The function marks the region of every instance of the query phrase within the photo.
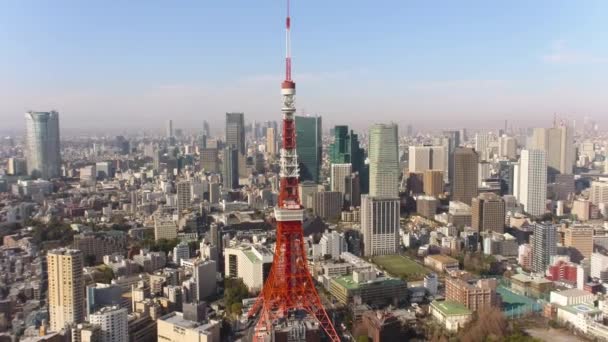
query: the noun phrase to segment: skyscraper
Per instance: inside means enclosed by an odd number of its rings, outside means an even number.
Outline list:
[[[444,131],[444,137],[445,135],[444,143],[448,149],[448,179],[450,184],[453,184],[454,172],[454,153],[456,148],[460,146],[460,131]]]
[[[557,230],[554,224],[535,223],[533,229],[533,237],[531,237],[532,251],[532,268],[535,272],[544,273],[551,261],[551,257],[557,255]]]
[[[452,196],[453,200],[462,202],[471,205],[472,199],[477,196],[478,190],[478,155],[473,149],[469,148],[457,147],[454,153],[454,182],[452,188]]]
[[[177,205],[178,213],[182,213],[183,210],[190,208],[192,197],[192,193],[191,189],[192,183],[189,181],[181,181],[176,184],[177,192]]]
[[[511,160],[516,159],[517,155],[517,142],[515,138],[506,135],[502,135],[504,136],[499,137],[498,144],[498,153],[499,157],[504,158]]]
[[[48,276],[48,298],[50,329],[57,332],[69,325],[77,324],[84,321],[85,313],[83,268],[84,266],[83,254],[80,250],[66,249],[61,248],[47,252]]]
[[[490,231],[500,233],[504,233],[505,217],[505,204],[503,199],[494,193],[483,193],[473,199],[471,205],[472,227],[479,232]]]
[[[364,254],[368,256],[392,254],[396,253],[399,242],[399,200],[387,198],[376,198],[365,195],[361,195],[361,225],[363,233],[364,243]]]
[[[546,210],[547,184],[547,172],[546,153],[542,150],[522,150],[519,165],[516,166],[515,176],[518,180],[515,180],[516,186],[514,194],[519,201],[523,206],[525,211],[531,215],[536,216],[540,216],[544,214]]]
[[[296,133],[296,150],[299,163],[300,179],[304,181],[310,180],[319,183],[321,165],[322,161],[322,118],[318,116],[313,117],[295,116]]]
[[[575,156],[574,148],[573,133],[572,128],[564,124],[550,128],[534,128],[530,149],[538,149],[544,151],[546,155],[546,162],[552,179],[553,175],[557,173],[568,174],[572,174]]]
[[[238,187],[239,183],[239,154],[237,149],[231,146],[227,146],[224,150],[224,155],[222,171],[222,178],[224,187],[228,189],[234,189]]]
[[[398,184],[400,171],[399,167],[398,152],[398,140],[397,125],[393,124],[374,124],[370,130],[369,152],[370,168],[370,189],[369,194],[371,197],[394,198],[398,198]]]
[[[409,146],[408,161],[408,172],[423,173],[426,171],[431,169],[443,171],[444,180],[448,180],[447,175],[449,167],[448,166],[449,162],[448,147],[444,145],[440,145],[436,146]]]
[[[174,137],[173,124],[172,120],[168,120],[167,122],[166,133],[166,137],[170,139]]]
[[[397,125],[392,124],[388,125],[382,124],[375,124],[370,130],[369,154],[370,164],[370,194],[361,197],[361,227],[363,234],[365,256],[391,254],[396,252],[398,245],[400,209],[398,195],[399,170]]]
[[[360,188],[363,193],[367,193],[369,186],[369,171],[365,163],[365,151],[360,145],[357,134],[356,134],[351,130],[349,133],[348,126],[341,126],[339,125],[334,127],[334,137],[332,142],[329,147],[329,157],[332,164],[338,164],[351,163],[353,172],[359,173],[360,184]]]
[[[245,148],[245,134],[244,113],[226,113],[226,146],[230,147],[234,147],[241,155],[244,155],[246,151]]]
[[[27,171],[30,176],[46,179],[60,177],[60,166],[61,162],[60,151],[59,115],[56,111],[46,112],[33,112],[31,111],[25,114],[26,124],[26,149]]]
[[[277,144],[277,135],[275,129],[272,127],[268,127],[266,130],[266,151],[269,157],[273,158],[276,156],[278,147]]]
[[[343,195],[346,194],[345,180],[347,177],[350,178],[352,173],[352,166],[349,162],[344,164],[331,164],[331,191],[337,191],[342,193]]]
[[[433,169],[424,171],[423,185],[424,193],[429,196],[437,196],[444,193],[444,172],[441,170],[431,170]]]
[[[206,172],[214,173],[218,172],[219,167],[218,164],[218,148],[205,148],[200,151],[201,157],[200,155],[201,166]]]
[[[489,160],[490,155],[489,150],[491,139],[492,138],[490,134],[486,132],[480,132],[475,134],[475,150],[479,156],[479,160],[484,161]]]

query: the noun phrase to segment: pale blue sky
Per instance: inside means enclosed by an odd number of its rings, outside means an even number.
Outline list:
[[[315,0],[292,0],[294,77],[298,85],[298,109],[307,113],[323,115],[326,125],[347,121],[360,128],[377,121],[391,121],[423,127],[462,125],[496,127],[506,118],[531,125],[549,124],[554,112],[574,118],[590,115],[599,121],[608,116],[608,19],[608,1],[501,1]],[[192,127],[206,119],[219,129],[226,111],[245,111],[247,120],[279,119],[279,83],[283,73],[285,2],[276,0],[108,1],[56,0],[50,1],[0,0],[0,118],[6,128],[21,128],[24,110],[58,109],[64,127],[163,126],[165,119],[173,118],[177,126]]]

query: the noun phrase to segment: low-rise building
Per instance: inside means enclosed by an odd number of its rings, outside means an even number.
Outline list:
[[[173,312],[159,318],[157,322],[158,341],[175,342],[220,342],[220,328],[221,324],[219,321],[209,320],[205,321],[202,323],[191,321],[184,318],[183,313],[179,312]]]
[[[438,254],[436,255],[428,255],[424,260],[424,264],[429,267],[439,272],[444,272],[455,271],[459,269],[459,264],[458,260],[445,255]]]
[[[433,301],[430,306],[430,314],[442,325],[449,331],[457,331],[468,323],[472,318],[472,311],[460,303],[453,301]]]
[[[355,271],[353,274],[330,279],[330,286],[329,291],[337,300],[346,305],[352,303],[353,297],[357,296],[361,298],[361,302],[367,304],[387,304],[396,303],[406,298],[407,294],[407,286],[406,282],[400,279],[383,277],[377,278],[369,272],[359,272]]]
[[[583,290],[575,289],[568,289],[570,290],[558,291],[552,291],[550,294],[550,303],[557,304],[563,306],[575,305],[583,303],[592,304],[596,296],[589,292]]]

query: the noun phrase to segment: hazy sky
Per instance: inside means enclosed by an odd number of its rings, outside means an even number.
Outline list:
[[[323,115],[324,125],[347,122],[359,129],[373,122],[390,121],[422,127],[500,127],[505,118],[520,125],[549,125],[554,112],[577,119],[587,115],[608,124],[608,1],[529,1],[292,0],[294,77],[298,85],[298,112]],[[176,127],[194,128],[207,119],[215,130],[222,127],[225,111],[244,111],[248,120],[280,119],[279,83],[283,76],[285,2],[277,0],[108,1],[58,0],[48,1],[0,0],[0,129],[22,129],[23,111],[57,109],[64,128],[146,127],[162,129],[166,120],[172,117]]]

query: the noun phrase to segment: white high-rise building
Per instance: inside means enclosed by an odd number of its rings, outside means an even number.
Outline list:
[[[331,255],[332,259],[338,259],[343,252],[347,252],[347,245],[345,237],[343,233],[339,233],[335,231],[324,233],[319,242],[320,247],[322,255]]]
[[[190,257],[190,249],[188,243],[184,241],[182,241],[173,248],[173,260],[174,264],[179,265],[181,264],[181,260],[189,259]]]
[[[485,132],[483,133],[475,133],[475,151],[478,153],[480,161],[485,161],[489,160],[490,154],[490,149],[491,135]]]
[[[373,197],[394,198],[398,198],[398,186],[400,172],[398,156],[398,138],[397,125],[393,124],[375,124],[370,128],[369,149],[370,173],[370,188],[369,195]]]
[[[129,340],[128,327],[128,313],[126,308],[122,308],[119,306],[109,306],[103,308],[89,316],[89,321],[92,325],[99,326],[101,330],[101,337],[100,342],[125,342]]]
[[[361,226],[364,242],[364,255],[369,256],[393,254],[397,252],[399,241],[399,232],[400,226],[399,222],[400,212],[400,206],[399,199],[383,198],[379,198],[363,195],[361,202]]]
[[[602,203],[608,203],[608,182],[594,181],[591,184],[590,196],[590,200],[593,204],[598,206]]]
[[[504,136],[499,137],[498,146],[498,153],[499,157],[504,158],[511,160],[516,159],[517,155],[517,142],[515,138],[506,135],[502,135]]]
[[[523,206],[526,212],[534,216],[540,216],[544,214],[546,210],[547,184],[547,174],[546,153],[541,150],[522,150],[519,165],[515,168],[516,172],[517,184],[514,194]]]
[[[59,119],[59,115],[56,111],[46,112],[33,112],[31,111],[25,114],[26,124],[26,147],[27,171],[30,176],[46,179],[59,177],[61,165],[60,148]]]
[[[48,302],[50,327],[51,331],[57,332],[69,325],[73,325],[83,322],[85,317],[84,282],[83,274],[84,262],[83,253],[79,250],[62,248],[53,250],[47,253],[48,274]]]
[[[192,268],[192,278],[196,284],[195,293],[195,298],[199,301],[204,301],[210,296],[216,293],[217,285],[217,280],[216,276],[217,266],[216,262],[212,260],[206,260],[196,259]]]
[[[602,281],[608,281],[608,256],[600,253],[593,253],[591,256],[591,261],[590,274],[592,278],[596,278]]]

